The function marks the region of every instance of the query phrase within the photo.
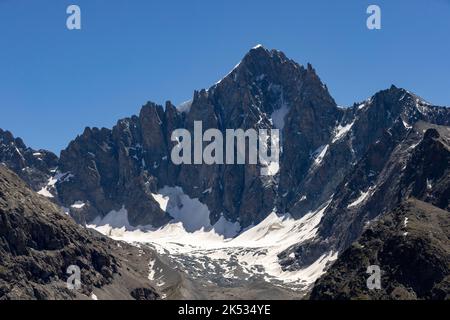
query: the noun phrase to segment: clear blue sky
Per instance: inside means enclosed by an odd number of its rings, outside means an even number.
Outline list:
[[[270,1],[260,0],[177,0],[70,0],[0,0],[0,128],[10,130],[34,148],[46,148],[59,153],[86,126],[110,127],[120,118],[138,113],[141,106],[149,100],[161,103],[170,99],[175,105],[191,98],[194,89],[209,87],[229,71],[249,49],[258,43],[284,51],[287,56],[302,64],[311,62],[339,105],[349,105],[393,84],[409,89],[435,104],[450,105],[450,0],[375,0],[371,1],[359,0]],[[66,29],[66,9],[69,4],[78,4],[82,11],[82,31],[70,31]],[[366,27],[366,9],[369,4],[378,4],[382,10],[382,30],[370,32]]]

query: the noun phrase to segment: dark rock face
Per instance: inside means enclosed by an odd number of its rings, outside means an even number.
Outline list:
[[[450,217],[448,212],[421,201],[411,198],[397,208],[369,226],[358,241],[354,243],[346,250],[342,254],[323,277],[316,282],[309,298],[316,300],[323,299],[450,299],[450,248],[448,240],[450,236]],[[366,271],[369,265],[378,265],[381,270],[381,289],[369,290],[365,281],[369,276]]]
[[[99,288],[112,283],[120,270],[128,264],[125,259],[114,251],[116,244],[112,240],[78,226],[53,203],[29,189],[21,179],[4,166],[0,164],[0,299],[71,299],[89,296],[94,287]],[[66,289],[67,269],[71,264],[79,267],[81,271],[81,289],[77,291]],[[128,254],[132,255],[134,248],[129,248]],[[147,297],[150,289],[147,285]]]
[[[167,159],[163,160],[162,152],[166,153],[164,135],[160,126],[159,122],[155,122],[163,111],[162,107],[151,104],[143,107],[140,117],[134,117],[122,120],[111,130],[106,129],[86,128],[83,134],[70,143],[67,149],[61,152],[60,163],[60,170],[70,173],[73,177],[68,181],[56,184],[61,202],[68,207],[78,201],[82,201],[86,204],[78,220],[83,223],[92,219],[99,215],[104,215],[112,210],[119,210],[123,205],[128,209],[130,221],[133,225],[146,224],[161,225],[170,220],[161,209],[150,193],[157,191],[155,174],[163,169],[158,166],[165,166],[167,171]],[[146,134],[142,135],[142,130],[146,130]]]
[[[47,185],[48,180],[53,174],[57,166],[58,162],[57,156],[50,152],[45,150],[34,150],[26,146],[22,140],[22,139],[14,137],[11,132],[0,129],[0,162],[7,166],[17,174],[36,191]]]

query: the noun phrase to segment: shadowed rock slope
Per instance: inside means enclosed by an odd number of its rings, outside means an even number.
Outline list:
[[[27,147],[21,138],[14,137],[12,133],[6,130],[0,129],[0,163],[6,165],[28,184],[32,188],[37,191],[46,186],[49,178],[53,175],[58,164],[58,157],[50,151],[44,150],[35,150],[29,147]]]
[[[134,262],[138,255],[142,261],[150,252],[139,252],[136,248],[123,244],[119,245],[106,237],[75,224],[72,219],[62,213],[58,207],[43,197],[30,190],[20,178],[4,166],[0,164],[0,300],[7,299],[87,299],[94,292],[98,297],[126,299],[141,298],[158,298],[157,293],[147,284],[148,262],[143,267]],[[66,272],[69,265],[75,265],[81,268],[81,290],[67,290],[66,280],[69,276]]]
[[[379,221],[372,222],[358,241],[354,243],[341,255],[324,276],[317,281],[311,293],[310,299],[431,299],[450,299],[450,213],[432,205],[412,198],[402,204],[392,212],[383,216]],[[369,276],[366,272],[369,265],[378,265],[381,270],[381,290],[368,290],[366,281]]]

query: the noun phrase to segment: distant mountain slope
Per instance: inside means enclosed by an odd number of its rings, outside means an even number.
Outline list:
[[[311,299],[450,299],[450,213],[427,203],[414,199],[410,199],[391,212],[370,224],[359,240],[341,254],[325,275],[317,281],[310,296]],[[369,265],[378,265],[382,271],[381,284],[381,290],[368,290],[366,280],[369,276],[366,271]]]
[[[0,164],[0,300],[5,299],[88,299],[93,292],[100,298],[132,299],[138,297],[157,298],[158,296],[148,284],[148,263],[150,252],[140,252],[135,248],[123,243],[120,249],[117,243],[95,232],[87,230],[76,224],[68,217],[64,215],[58,207],[43,197],[30,190],[19,177]],[[81,270],[81,291],[67,290],[65,281],[70,276],[65,272],[70,265],[77,265]]]
[[[395,209],[400,203],[412,197],[428,202],[444,210],[449,210],[450,188],[450,127],[432,125],[428,123],[419,122],[406,131],[401,123],[395,126],[371,147],[337,188],[330,205],[326,211],[319,227],[318,237],[309,242],[294,246],[281,255],[281,259],[287,270],[295,270],[304,266],[315,260],[324,252],[333,248],[340,251],[345,249],[360,236],[366,224],[380,216]],[[287,258],[291,254],[295,254],[295,259]]]
[[[51,152],[44,150],[35,150],[26,146],[22,140],[22,139],[14,137],[11,132],[0,129],[0,162],[6,165],[23,179],[28,184],[35,190],[38,191],[46,186],[49,178],[53,175],[58,164],[58,157]]]

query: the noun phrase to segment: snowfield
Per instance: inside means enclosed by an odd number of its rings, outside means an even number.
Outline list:
[[[159,229],[148,226],[133,227],[129,224],[126,208],[111,212],[102,219],[98,218],[88,226],[116,240],[120,240],[135,244],[152,246],[160,255],[165,255],[177,263],[179,268],[195,279],[210,281],[221,278],[241,280],[246,280],[258,276],[262,279],[277,285],[300,289],[309,287],[323,273],[327,263],[336,259],[338,254],[331,252],[325,254],[308,267],[297,271],[283,271],[278,262],[278,254],[293,245],[315,237],[318,225],[322,217],[327,205],[296,220],[289,215],[278,215],[274,212],[257,225],[241,230],[239,223],[232,223],[222,216],[217,223],[211,226],[208,207],[196,199],[191,199],[178,187],[165,187],[153,196],[163,210],[167,211],[175,220]],[[149,278],[155,278],[151,261]]]

